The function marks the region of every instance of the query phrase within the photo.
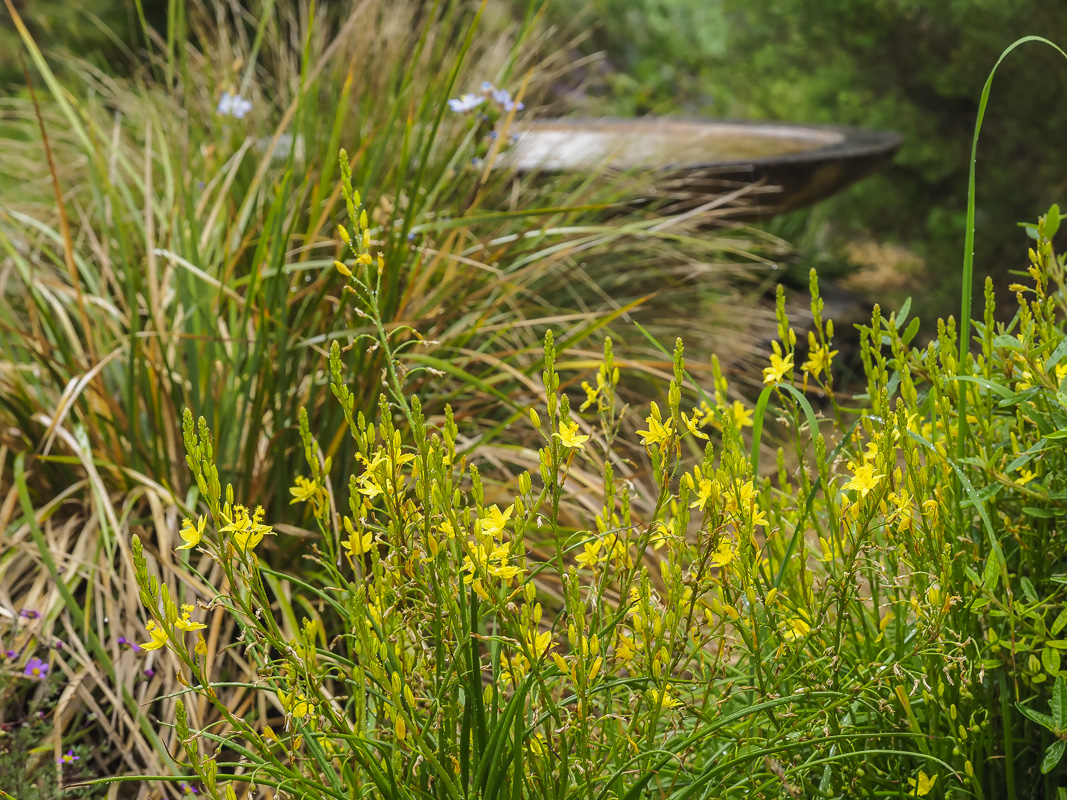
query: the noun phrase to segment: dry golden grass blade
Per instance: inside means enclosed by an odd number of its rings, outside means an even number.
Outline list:
[[[92,340],[89,335],[90,327],[79,275],[74,260],[74,246],[72,241],[69,221],[52,150],[51,145],[29,70],[24,64],[25,80],[36,115],[40,130],[42,144],[53,184],[56,206],[59,215],[60,225],[64,246],[64,257],[71,282],[77,294],[79,312],[83,330],[87,338],[88,352],[94,356]],[[16,26],[24,30],[20,18],[9,0],[5,0]],[[80,349],[80,342],[75,345]]]
[[[55,413],[45,430],[41,450],[41,455],[46,456],[50,451],[58,429],[63,423],[71,409],[84,391],[89,387],[102,370],[106,368],[108,364],[124,354],[124,348],[114,350],[90,368],[80,377],[71,381],[60,395]]]

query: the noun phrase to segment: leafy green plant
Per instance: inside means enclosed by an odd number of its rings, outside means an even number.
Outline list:
[[[1063,262],[1050,248],[1057,210],[1036,224],[1029,283],[1018,285],[1019,312],[1011,326],[995,323],[992,288],[977,328],[980,353],[957,355],[959,333],[950,319],[928,347],[911,347],[916,325],[876,311],[861,333],[868,386],[863,409],[840,407],[832,390],[833,334],[812,275],[812,336],[802,353],[779,292],[779,329],[755,409],[727,402],[728,383],[718,372],[707,390],[689,375],[678,343],[665,408],[652,404],[640,432],[645,468],[632,463],[613,347],[607,346],[581,410],[561,388],[563,355],[546,335],[540,400],[528,416],[541,441],[532,468],[496,490],[482,478],[500,467],[459,450],[452,412],[430,419],[396,367],[411,335],[386,329],[376,301],[389,266],[367,258],[357,194],[346,190],[354,206],[346,295],[370,323],[367,339],[391,365],[376,424],[357,409],[337,344],[330,354],[331,386],[357,450],[339,483],[306,418],[300,423],[307,469],[291,493],[314,514],[318,532],[306,555],[315,567],[298,580],[264,565],[255,551],[273,527],[216,476],[209,424],[185,417],[184,441],[206,515],[185,525],[199,574],[220,576],[200,602],[160,583],[140,541],[133,542],[141,598],[151,615],[149,648],[168,651],[188,688],[175,703],[175,730],[192,772],[219,799],[243,784],[335,797],[371,792],[389,797],[664,796],[677,798],[790,794],[1037,797],[1064,777],[1027,724],[1044,718],[1014,709],[1009,682],[1037,698],[1060,667],[1032,654],[1058,646],[1044,620],[1067,616],[1059,577],[1067,550],[1050,520],[1061,493],[1056,433],[1067,427]],[[255,673],[260,714],[237,716],[215,690],[238,678],[217,674],[210,649],[199,632],[221,617],[235,619]],[[776,475],[759,471],[764,425],[774,418],[791,453],[778,449]],[[831,399],[827,417],[817,413],[802,390],[818,389]],[[577,481],[591,488],[584,502],[567,502],[565,487]],[[194,719],[189,709],[207,699],[215,711]]]
[[[346,296],[371,324],[363,341],[382,351],[388,373],[376,423],[358,410],[336,343],[330,353],[331,387],[357,451],[335,485],[332,460],[301,417],[306,473],[293,481],[292,496],[310,508],[319,530],[306,555],[315,566],[298,580],[263,565],[255,551],[273,527],[217,476],[209,424],[186,415],[183,438],[206,514],[184,528],[206,586],[204,622],[187,591],[160,583],[139,539],[132,548],[153,651],[167,649],[188,688],[175,703],[175,729],[192,771],[217,798],[236,796],[234,784],[267,785],[298,795],[640,797],[801,796],[1049,797],[1062,785],[1063,630],[1067,622],[1067,543],[1055,522],[1065,497],[1062,437],[1067,428],[1067,262],[1051,245],[1061,219],[1056,206],[1028,230],[1035,239],[1010,323],[999,322],[990,280],[981,319],[970,319],[970,292],[963,292],[962,321],[941,320],[936,340],[918,347],[907,307],[885,319],[877,307],[860,333],[867,392],[845,407],[833,390],[834,330],[811,274],[810,336],[803,349],[778,290],[778,329],[755,408],[728,400],[729,384],[714,363],[710,385],[690,374],[678,341],[665,406],[653,404],[637,432],[618,393],[620,374],[609,342],[579,408],[564,387],[563,354],[546,334],[539,400],[528,417],[541,442],[529,468],[494,486],[483,478],[527,459],[521,449],[460,452],[452,409],[429,417],[398,366],[413,334],[385,327],[378,301],[388,265],[368,255],[358,195],[346,187],[355,233],[345,235]],[[204,637],[188,637],[221,617],[235,620],[255,674],[260,714],[237,717],[215,689],[237,678],[217,672]],[[774,470],[762,470],[765,426],[781,437]],[[964,284],[971,280],[975,134]],[[189,717],[192,700],[214,706],[211,716]],[[829,404],[817,412],[807,393],[820,392]],[[1033,710],[1050,701],[1051,716]]]
[[[0,798],[16,798],[20,800],[55,800],[60,797],[81,798],[103,797],[106,789],[100,786],[71,786],[93,775],[84,765],[90,749],[86,746],[84,737],[78,735],[76,746],[60,746],[54,727],[61,686],[55,675],[48,675],[48,662],[36,657],[23,658],[16,651],[8,650],[0,680],[0,706],[5,710],[0,725]],[[85,721],[82,717],[74,723],[81,728]]]
[[[1052,698],[1050,702],[1051,715],[1041,713],[1021,704],[1017,704],[1017,709],[1029,719],[1054,734],[1058,738],[1049,746],[1041,765],[1041,774],[1046,774],[1056,768],[1062,758],[1067,742],[1067,693],[1067,684],[1061,675],[1056,675]]]

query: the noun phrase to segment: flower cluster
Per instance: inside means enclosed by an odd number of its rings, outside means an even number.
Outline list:
[[[239,94],[227,92],[224,92],[219,101],[216,112],[220,116],[231,116],[238,119],[243,119],[248,112],[252,109],[252,103]]]
[[[521,101],[516,101],[506,89],[498,88],[490,82],[486,81],[482,83],[480,93],[467,93],[458,98],[448,100],[449,109],[457,113],[466,113],[475,109],[487,102],[491,102],[506,113],[524,110],[525,106]]]

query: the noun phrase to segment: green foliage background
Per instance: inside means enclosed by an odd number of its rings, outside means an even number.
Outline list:
[[[38,41],[47,47],[62,47],[82,53],[97,63],[109,62],[122,48],[122,43],[116,37],[138,29],[136,5],[133,0],[13,0],[14,5]],[[6,8],[0,2],[0,84],[21,85],[23,81],[19,55],[22,51],[20,40]],[[165,19],[167,0],[143,0],[142,5],[147,17],[155,23]]]
[[[929,319],[948,310],[956,298],[964,217],[967,159],[980,90],[989,68],[1005,45],[1022,35],[1037,32],[1056,41],[1067,41],[1067,4],[1022,0],[948,0],[902,3],[895,0],[559,0],[548,8],[564,30],[589,32],[576,44],[580,51],[605,53],[606,63],[580,101],[586,112],[619,115],[676,114],[855,125],[898,130],[906,140],[894,163],[883,172],[798,218],[773,221],[772,227],[807,253],[798,276],[816,259],[824,274],[847,263],[842,244],[861,237],[904,244],[926,262],[925,293],[917,308]],[[1015,224],[1061,200],[1067,177],[1067,156],[1057,139],[1067,123],[1067,106],[1058,101],[1067,87],[1067,74],[1046,48],[1035,48],[1005,65],[994,93],[979,155],[977,273],[994,275],[1003,287],[1026,238]],[[16,0],[42,41],[110,58],[118,48],[91,18],[116,31],[137,31],[134,0],[99,0],[88,5],[58,0]],[[12,27],[6,14],[0,15],[0,82],[20,81]],[[166,2],[143,0],[144,11],[152,20],[165,18]]]
[[[979,95],[988,72],[1003,48],[1022,35],[1037,33],[1059,42],[1067,41],[1067,4],[1022,0],[943,0],[905,3],[894,0],[593,0],[590,7],[597,27],[580,48],[606,52],[609,66],[599,101],[605,114],[704,114],[721,117],[844,124],[898,130],[906,141],[891,167],[818,208],[818,219],[832,221],[832,235],[811,238],[832,252],[849,238],[866,237],[905,244],[926,260],[925,284],[936,290],[922,304],[926,313],[948,311],[956,301],[965,209],[967,162]],[[999,288],[1007,285],[1006,270],[1024,268],[1017,258],[1026,238],[1016,224],[1063,198],[1067,158],[1060,143],[1067,120],[1067,106],[1060,101],[1067,85],[1067,71],[1049,48],[1033,48],[1005,64],[994,87],[979,150],[977,272],[995,275]],[[586,0],[567,0],[555,7],[576,11]],[[797,220],[774,223],[795,233]]]

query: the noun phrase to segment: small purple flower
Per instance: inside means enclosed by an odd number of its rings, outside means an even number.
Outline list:
[[[232,116],[238,119],[242,119],[252,108],[252,103],[242,97],[238,94],[231,95],[229,92],[225,92],[220,99],[217,109],[217,114],[221,116]]]
[[[71,748],[67,753],[57,758],[57,764],[61,766],[67,764],[80,760],[80,757],[74,753],[74,752]]]
[[[179,784],[179,786],[185,794],[192,794],[194,795],[199,793],[196,787],[184,781]]]
[[[43,680],[46,678],[50,665],[39,658],[34,657],[29,660],[25,666],[23,674],[24,676],[33,680]]]
[[[410,232],[407,234],[407,238],[408,242],[414,242],[416,238],[416,234],[414,232]]]
[[[127,639],[126,637],[120,636],[116,641],[119,646],[129,647],[136,652],[141,650],[142,648],[136,643]]]
[[[62,650],[65,646],[62,640],[56,639],[54,643],[54,648],[57,650]]]
[[[516,103],[512,98],[511,93],[504,89],[493,89],[491,93],[493,101],[499,105],[506,112],[510,112],[514,109],[520,111],[525,108],[524,104],[520,102]]]
[[[495,141],[499,136],[499,132],[495,130],[493,130],[488,134],[488,138],[492,141]]]
[[[144,672],[145,676],[149,678],[153,677],[155,673],[153,669],[149,667],[144,670]]]
[[[483,81],[481,85],[481,89],[485,92],[491,92],[496,91],[495,86],[491,82],[487,81]]]
[[[457,99],[449,99],[448,102],[449,109],[456,113],[464,113],[474,109],[485,102],[486,97],[468,93]]]
[[[18,658],[18,652],[14,650],[8,649],[10,650],[5,651],[5,657],[12,660]]]
[[[38,611],[30,609],[22,609],[20,612],[20,617],[31,620],[34,620],[40,618],[40,614]]]

